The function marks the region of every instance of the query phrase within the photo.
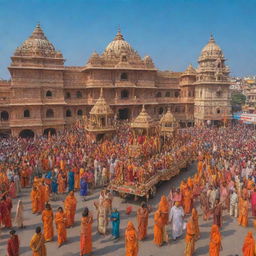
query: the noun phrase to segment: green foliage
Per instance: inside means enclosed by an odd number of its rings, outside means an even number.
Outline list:
[[[246,96],[243,94],[239,92],[236,92],[232,94],[231,99],[231,103],[233,106],[238,105],[244,105],[246,100]]]

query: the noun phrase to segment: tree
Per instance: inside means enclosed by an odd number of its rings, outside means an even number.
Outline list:
[[[246,96],[240,92],[233,92],[231,96],[231,103],[233,111],[240,111],[242,106],[243,105],[244,105],[246,100]]]

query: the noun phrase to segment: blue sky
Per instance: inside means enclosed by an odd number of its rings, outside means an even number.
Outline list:
[[[150,55],[158,69],[165,70],[183,71],[190,63],[196,66],[198,57],[202,48],[207,42],[211,33],[213,33],[216,41],[223,50],[229,66],[233,75],[243,76],[256,74],[256,0],[160,0],[0,0],[0,77],[6,79],[10,77],[7,67],[10,63],[10,58],[15,50],[32,32],[35,26],[39,21],[49,40],[54,44],[55,48],[62,52],[66,60],[66,65],[84,65],[93,51],[102,52],[115,35],[119,24],[124,37],[141,56]]]

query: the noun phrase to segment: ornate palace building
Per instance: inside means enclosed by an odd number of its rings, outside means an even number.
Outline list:
[[[212,37],[202,51],[198,61],[199,65],[195,70],[190,64],[184,72],[158,71],[149,55],[143,58],[124,40],[123,36],[119,30],[112,43],[111,41],[102,54],[93,52],[86,65],[73,67],[64,65],[65,60],[61,52],[57,51],[53,45],[46,37],[38,24],[31,36],[14,52],[9,69],[11,76],[10,81],[0,81],[0,112],[1,116],[0,127],[0,134],[11,134],[15,136],[31,136],[35,134],[40,135],[60,131],[82,118],[89,117],[90,112],[100,96],[108,103],[115,118],[134,120],[145,105],[145,111],[155,120],[159,120],[168,109],[175,117],[180,126],[203,125],[209,120],[215,123],[220,122],[225,118],[229,118],[231,114],[229,84],[229,71],[225,64],[225,60],[222,51]]]

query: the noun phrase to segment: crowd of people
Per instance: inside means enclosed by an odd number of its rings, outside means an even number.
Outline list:
[[[162,195],[161,200],[154,214],[154,243],[159,247],[171,240],[180,239],[185,231],[185,242],[184,255],[189,256],[193,255],[196,249],[196,243],[200,238],[199,211],[203,213],[203,220],[212,220],[209,248],[209,255],[214,256],[219,255],[222,247],[221,229],[223,224],[223,215],[228,214],[237,219],[240,226],[247,227],[250,209],[252,216],[256,217],[256,172],[255,168],[256,160],[256,142],[255,131],[248,127],[241,126],[217,128],[202,128],[197,127],[181,129],[173,138],[161,141],[160,137],[139,136],[135,137],[127,123],[123,123],[118,126],[116,135],[113,139],[96,142],[80,127],[76,127],[53,136],[41,137],[36,137],[32,139],[10,138],[0,140],[0,190],[1,194],[0,209],[0,222],[3,228],[10,229],[10,238],[7,245],[7,252],[9,256],[19,256],[19,239],[13,227],[26,228],[23,215],[24,207],[21,196],[31,188],[31,213],[41,216],[42,223],[39,223],[31,240],[30,246],[34,256],[45,256],[47,249],[45,243],[53,241],[55,223],[58,240],[57,241],[59,248],[67,241],[67,229],[74,226],[78,198],[78,194],[86,202],[88,194],[93,193],[94,188],[101,188],[100,197],[93,203],[98,214],[94,217],[91,209],[83,208],[80,224],[80,255],[89,255],[92,251],[92,227],[96,218],[98,234],[106,235],[111,221],[113,240],[119,239],[121,218],[120,213],[113,205],[113,192],[107,189],[107,185],[112,182],[129,184],[142,183],[158,171],[167,168],[186,157],[196,160],[197,170],[195,174],[182,182],[178,187],[172,189],[168,195]],[[125,235],[126,256],[134,256],[139,255],[139,241],[143,241],[148,235],[148,218],[154,208],[143,201],[141,205],[137,210],[137,225],[129,221],[126,228]],[[248,256],[256,255],[254,237],[249,231],[242,248],[243,255]],[[141,150],[140,157],[135,158],[128,154],[134,144]],[[52,206],[56,201],[60,201],[64,197],[63,205],[54,214]],[[19,196],[14,223],[12,219],[13,200]],[[131,210],[128,206],[126,213],[129,216]],[[171,239],[169,235],[169,225],[171,229]]]

